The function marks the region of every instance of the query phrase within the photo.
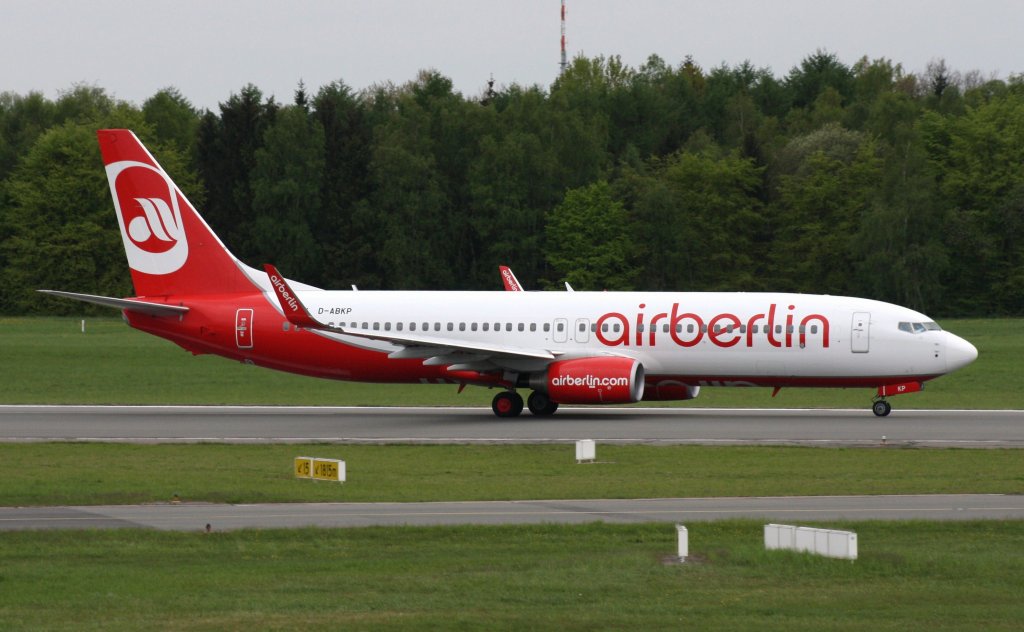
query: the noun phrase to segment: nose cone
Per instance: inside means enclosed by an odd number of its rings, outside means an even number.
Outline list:
[[[973,362],[979,356],[976,347],[967,341],[955,335],[947,332],[946,348],[947,370],[951,372],[964,367]]]

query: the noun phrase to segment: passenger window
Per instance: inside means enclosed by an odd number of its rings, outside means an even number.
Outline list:
[[[462,322],[463,323],[459,323],[459,330],[460,332],[466,330],[466,323]]]
[[[532,332],[536,332],[536,323],[531,323],[530,326],[530,331]]]
[[[377,331],[380,330],[380,323],[378,322],[374,322],[373,325],[373,330]]]
[[[603,323],[601,327],[602,332],[603,332],[607,333],[609,330],[609,326],[607,323]]]
[[[409,325],[409,330],[413,332],[417,331],[416,330],[416,324],[415,322],[411,322]]]
[[[435,322],[434,325],[434,331],[440,331],[441,329],[441,325],[439,322]]]
[[[644,331],[644,324],[640,324],[638,325],[637,326],[637,332],[639,333],[643,333]]]
[[[448,332],[454,331],[454,323],[450,322],[448,322],[446,327]]]
[[[564,323],[558,323],[556,327],[556,331],[560,332],[564,331],[565,325],[564,327]],[[618,325],[616,325],[616,330],[617,332]]]
[[[485,321],[482,325],[482,329],[484,332],[488,332],[490,323],[486,322]]]
[[[581,332],[582,333],[586,331],[586,324],[584,323],[580,323],[579,326],[579,332]]]
[[[590,327],[591,333],[596,333],[597,327],[596,328],[596,323],[592,323]]]
[[[402,331],[403,329],[403,323],[401,322],[397,322],[396,325],[396,330],[398,331]]]
[[[512,323],[506,323],[505,330],[507,332],[511,332],[512,330]]]
[[[543,327],[543,331],[545,332],[549,332],[550,330],[550,323],[544,323]]]
[[[390,331],[391,329],[391,324],[390,322],[386,322],[384,327],[385,331]]]
[[[811,333],[813,334],[817,334],[818,332],[818,325],[812,325],[811,328]]]
[[[362,329],[368,329],[369,327],[367,322],[363,322],[362,325]]]
[[[615,323],[612,328],[614,333],[618,333],[620,330],[620,324],[616,323]],[[561,325],[559,325],[559,329],[561,332]]]
[[[524,323],[519,323],[517,327],[518,331],[521,332],[525,331],[525,327]]]
[[[663,333],[669,333],[669,326],[668,324],[664,324],[663,327]]]
[[[474,322],[475,323],[471,323],[471,331],[477,331],[478,327],[478,324]]]

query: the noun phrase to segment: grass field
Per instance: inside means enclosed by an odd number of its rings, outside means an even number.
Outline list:
[[[573,445],[442,446],[302,445],[146,445],[57,443],[53,444],[0,444],[0,505],[74,505],[167,502],[176,494],[183,500],[238,503],[269,502],[343,502],[505,500],[538,499],[966,493],[1024,493],[1024,461],[1019,450],[828,449],[789,447],[598,446],[598,464],[575,464]],[[293,478],[292,459],[300,455],[345,459],[349,481],[343,484],[315,482]]]
[[[1024,575],[1024,526],[1021,522],[929,523],[871,522],[834,524],[858,532],[860,558],[854,563],[762,548],[761,522],[729,521],[689,525],[691,564],[673,565],[663,563],[675,550],[675,529],[670,525],[616,525],[485,527],[373,528],[342,530],[252,531],[204,534],[133,531],[3,533],[0,560],[0,628],[7,630],[75,629],[79,630],[144,629],[177,630],[307,629],[498,630],[751,630],[1019,630],[1024,617],[1021,580]]]
[[[1017,630],[1024,619],[1024,521],[816,523],[858,531],[860,558],[854,563],[762,549],[761,522],[729,521],[689,525],[692,564],[663,564],[674,551],[675,531],[669,524],[621,525],[254,530],[207,534],[153,532],[144,530],[0,532],[0,629],[293,629],[312,625],[346,629],[554,629]],[[770,447],[598,446],[599,464],[575,465],[572,446],[160,445],[54,443],[0,445],[0,505],[140,503],[171,500],[226,502],[349,501],[918,493],[1024,493],[1024,461],[1015,450],[822,449]],[[76,319],[2,319],[0,323],[0,403],[134,403],[360,405],[489,405],[492,392],[472,388],[457,396],[453,386],[390,386],[331,382],[276,373],[210,357],[193,357],[169,343],[131,330],[115,319],[89,319],[85,335]],[[927,392],[893,400],[897,408],[1024,408],[1024,378],[1019,359],[1024,351],[1024,320],[966,320],[941,323],[978,346],[981,356],[975,365],[929,384]],[[771,399],[766,389],[704,389],[697,406],[805,407],[866,406],[870,391],[790,389]],[[342,485],[293,479],[292,458],[301,454],[346,459],[349,481]]]
[[[329,381],[279,373],[209,356],[194,357],[171,343],[131,329],[117,319],[88,319],[84,335],[78,319],[38,318],[0,318],[0,373],[6,381],[0,395],[3,404],[256,404],[279,405],[446,405],[489,406],[494,391],[470,387],[461,394],[451,385],[380,385]],[[893,399],[895,408],[1024,408],[1024,371],[1020,371],[1020,358],[1024,356],[1024,320],[1014,319],[946,321],[943,326],[975,343],[981,357],[969,367],[928,384],[925,392]],[[704,388],[695,402],[655,404],[706,407],[868,407],[873,392],[868,389],[785,389],[774,399],[767,388]]]

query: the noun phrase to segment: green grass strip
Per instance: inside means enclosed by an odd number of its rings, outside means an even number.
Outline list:
[[[0,444],[0,506],[122,504],[170,501],[177,494],[181,500],[239,503],[266,502],[336,502],[501,500],[536,499],[964,493],[1024,493],[1024,461],[1019,450],[831,449],[792,447],[742,447],[599,445],[596,464],[575,464],[574,445],[282,445],[166,444],[154,445],[55,443],[47,444]],[[342,484],[295,479],[291,468],[296,455],[346,460],[349,481]]]
[[[129,530],[73,532],[13,532],[0,535],[0,626],[4,630],[101,630],[122,629],[211,630],[233,629],[485,630],[683,630],[1019,630],[1024,617],[1021,580],[1024,575],[1024,522],[854,522],[817,525],[856,530],[861,554],[855,563],[781,551],[763,551],[761,522],[727,521],[689,525],[691,563],[677,566],[663,563],[675,550],[675,530],[670,524],[483,527],[381,528],[335,530],[247,531],[206,534]]]

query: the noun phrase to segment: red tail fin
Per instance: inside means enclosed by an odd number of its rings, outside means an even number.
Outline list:
[[[221,242],[159,164],[130,130],[99,130],[97,135],[135,289],[138,296],[243,292],[255,289],[241,265]]]

